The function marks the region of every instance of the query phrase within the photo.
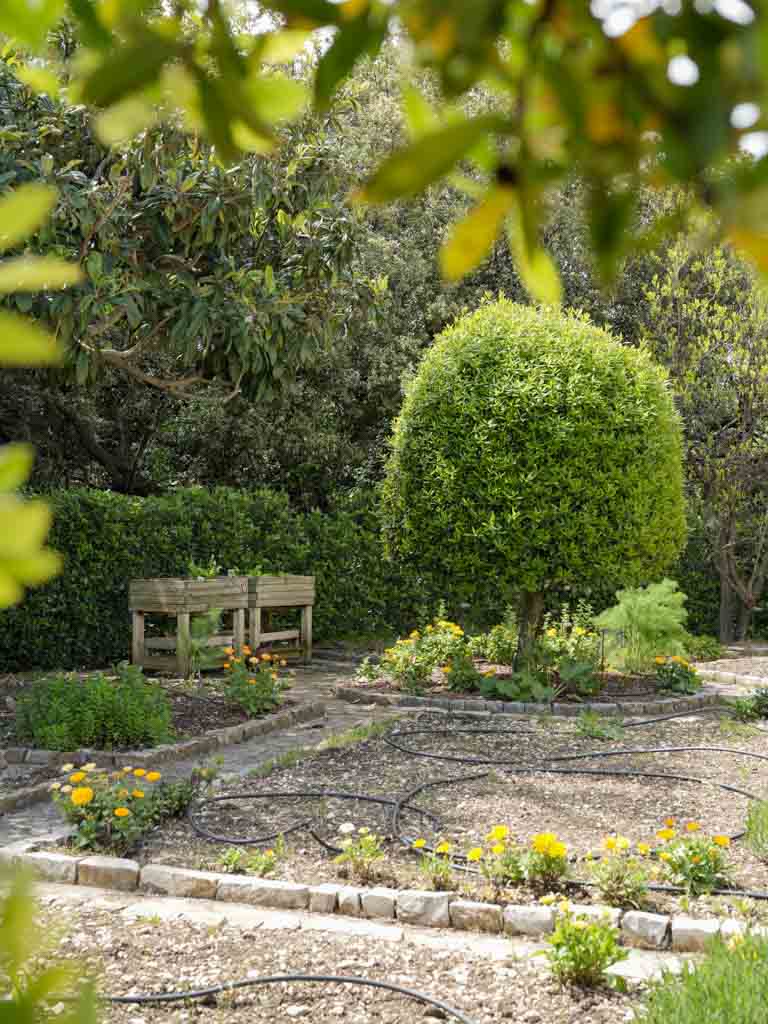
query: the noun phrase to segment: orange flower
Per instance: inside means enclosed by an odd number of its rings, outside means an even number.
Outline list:
[[[233,647],[229,646],[228,646],[223,649],[225,655],[231,656],[234,655],[235,651]]]
[[[252,650],[249,645],[244,645],[242,648],[242,654],[247,656],[252,654]]]
[[[146,776],[146,780],[149,782],[155,782],[161,779],[161,773],[156,771],[149,771]]]
[[[119,807],[114,810],[114,815],[119,818],[124,818],[130,815],[129,809],[125,807]]]
[[[676,819],[672,818],[673,817],[669,817],[664,820],[664,825],[668,828],[673,828],[676,823]]]
[[[225,661],[223,664],[223,666],[225,669],[229,669],[230,667],[230,663],[229,661]]]
[[[262,661],[269,661],[272,659],[272,655],[268,653],[264,653],[260,656]]]

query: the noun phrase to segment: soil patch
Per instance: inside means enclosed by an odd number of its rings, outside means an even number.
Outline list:
[[[581,735],[573,719],[542,718],[496,729],[473,718],[423,713],[400,728],[419,731],[399,741],[423,754],[497,760],[495,765],[474,765],[413,755],[392,747],[381,737],[351,746],[318,751],[293,766],[217,790],[218,799],[202,806],[196,816],[199,826],[225,841],[217,843],[197,833],[187,820],[167,823],[144,842],[140,860],[222,871],[221,857],[228,846],[241,845],[244,851],[274,847],[277,834],[284,834],[287,850],[274,871],[275,876],[306,882],[337,881],[344,869],[334,863],[332,849],[342,842],[345,824],[368,828],[384,837],[385,859],[377,863],[375,881],[399,887],[426,887],[415,852],[393,835],[393,802],[424,786],[403,808],[399,831],[406,840],[449,841],[459,853],[486,842],[486,834],[498,823],[509,826],[512,838],[525,845],[537,831],[555,832],[568,846],[576,878],[584,876],[578,860],[600,847],[603,837],[614,832],[660,848],[656,833],[670,816],[680,824],[696,820],[704,833],[737,835],[744,827],[749,797],[721,789],[717,782],[760,795],[768,790],[768,761],[747,756],[768,753],[765,729],[739,727],[710,713],[625,730],[622,738],[600,741]],[[728,852],[737,888],[768,891],[768,867],[737,840]],[[478,876],[457,871],[455,885],[475,898],[497,898]],[[648,909],[680,908],[675,900],[654,893]],[[510,902],[534,900],[538,894],[518,889],[501,895]],[[566,758],[595,751],[616,756],[571,760]],[[661,746],[709,748],[705,750],[655,752]],[[382,798],[382,803],[361,800],[362,796]],[[654,773],[650,778],[617,773]],[[643,753],[625,753],[626,748],[642,748]],[[533,771],[546,763],[549,772]]]

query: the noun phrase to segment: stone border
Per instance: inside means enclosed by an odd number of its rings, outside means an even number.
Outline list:
[[[317,701],[288,708],[267,718],[251,719],[236,725],[210,730],[195,738],[135,751],[123,751],[117,752],[83,749],[73,752],[61,752],[19,747],[9,748],[1,752],[9,763],[23,763],[54,767],[70,762],[77,764],[95,762],[101,767],[109,768],[130,765],[147,765],[164,764],[212,753],[221,748],[245,742],[257,736],[266,735],[297,724],[324,717],[326,709],[325,703]],[[31,786],[0,796],[0,814],[42,801],[50,795],[50,780]]]
[[[300,910],[424,926],[540,939],[553,931],[558,913],[554,907],[539,905],[504,905],[462,899],[456,893],[419,890],[398,890],[380,886],[367,888],[331,883],[315,885],[182,868],[152,863],[142,866],[135,860],[104,856],[75,856],[39,850],[46,840],[16,842],[0,849],[0,864],[29,869],[40,880],[128,892],[139,891],[173,897],[207,899],[266,908]],[[621,910],[604,905],[571,905],[572,914],[593,920],[605,918],[620,931],[621,944],[637,948],[681,952],[701,952],[709,940],[719,934],[730,937],[748,932],[747,924],[730,919],[698,919],[683,915],[670,915]],[[768,928],[755,928],[751,931],[768,935]]]
[[[551,714],[562,717],[576,717],[585,710],[606,716],[630,716],[663,714],[691,710],[724,703],[722,692],[703,686],[701,691],[692,695],[614,703],[604,702],[587,702],[576,704],[555,702],[551,704],[502,701],[473,698],[467,699],[428,697],[383,693],[342,685],[335,688],[334,692],[339,699],[354,703],[370,703],[424,709],[434,708],[442,710],[490,714],[537,715]]]

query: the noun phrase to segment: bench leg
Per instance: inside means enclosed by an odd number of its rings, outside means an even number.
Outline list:
[[[177,617],[176,656],[177,664],[177,671],[179,675],[186,678],[190,671],[190,612],[178,612]]]
[[[132,635],[131,658],[132,663],[139,666],[143,665],[145,655],[144,646],[145,617],[143,612],[139,611],[132,611]]]
[[[239,653],[245,644],[245,609],[236,609],[233,613],[233,645]]]
[[[249,609],[249,644],[255,654],[260,644],[260,639],[262,630],[261,625],[262,615],[262,611],[261,607]]]
[[[302,606],[301,615],[301,644],[304,662],[309,663],[312,656],[312,605]]]

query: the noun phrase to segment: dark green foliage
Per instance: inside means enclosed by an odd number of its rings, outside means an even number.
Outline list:
[[[101,749],[154,746],[172,739],[170,704],[162,690],[145,680],[140,669],[126,665],[118,667],[118,679],[112,680],[100,673],[83,679],[73,675],[61,675],[35,683],[29,692],[22,693],[17,702],[16,729],[20,739],[30,741],[39,748],[62,751],[73,751],[82,747]]]
[[[469,601],[492,584],[501,597],[517,588],[535,592],[562,585],[584,587],[653,580],[677,557],[685,535],[680,426],[661,370],[644,354],[623,346],[583,317],[519,306],[503,299],[462,318],[444,332],[426,356],[410,389],[396,427],[384,490],[384,516],[390,551],[462,590]]]
[[[214,490],[185,489],[166,497],[139,499],[103,491],[79,490],[53,492],[54,523],[50,544],[65,555],[65,571],[58,579],[31,592],[24,604],[0,615],[0,670],[102,666],[127,657],[131,638],[127,599],[128,581],[138,577],[188,575],[189,559],[204,565],[212,558],[226,569],[260,564],[266,572],[313,573],[318,585],[313,629],[318,640],[403,630],[422,620],[437,601],[427,581],[387,564],[381,557],[381,542],[370,500],[344,504],[330,514],[292,512],[285,496],[267,490],[239,491],[222,488]],[[487,593],[484,604],[472,609],[475,619],[496,620],[499,610],[488,605],[496,596]]]
[[[692,660],[702,662],[715,661],[722,658],[726,649],[716,637],[708,634],[696,635],[688,634],[683,641],[687,655]]]
[[[646,1005],[637,1016],[637,1024],[702,1024],[706,1022],[727,1022],[731,1024],[764,1024],[768,1002],[768,942],[763,936],[748,934],[742,940],[738,937],[728,942],[718,939],[713,942],[705,959],[697,964],[685,963],[679,976],[668,972],[651,990]]]

